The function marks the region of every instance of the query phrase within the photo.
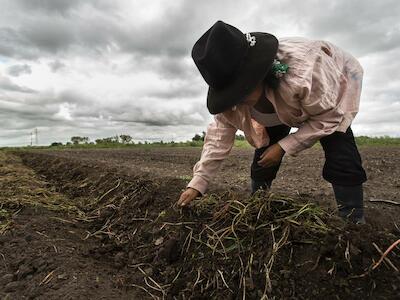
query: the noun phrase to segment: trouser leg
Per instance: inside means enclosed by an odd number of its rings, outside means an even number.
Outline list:
[[[265,127],[270,139],[270,143],[268,146],[255,149],[253,160],[251,167],[252,194],[253,193],[260,189],[270,189],[272,182],[275,178],[280,166],[280,163],[279,165],[266,168],[259,166],[257,162],[260,158],[261,154],[270,146],[276,143],[280,140],[288,135],[290,131],[290,127],[282,124],[277,126],[269,127]]]
[[[325,152],[325,163],[323,169],[323,178],[332,184],[334,193],[338,206],[339,216],[346,218],[353,222],[364,222],[363,183],[367,180],[366,173],[362,166],[361,157],[357,148],[351,128],[349,127],[345,133],[336,132],[319,140]]]

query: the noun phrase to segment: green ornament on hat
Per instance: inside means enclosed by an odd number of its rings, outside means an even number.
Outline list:
[[[282,63],[277,59],[275,59],[273,63],[271,68],[273,73],[274,74],[276,78],[280,78],[284,76],[288,71],[289,67],[287,64]]]

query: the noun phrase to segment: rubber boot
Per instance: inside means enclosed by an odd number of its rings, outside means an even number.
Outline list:
[[[340,185],[332,184],[333,189],[337,203],[338,207],[338,212],[339,216],[346,220],[356,224],[365,224],[364,214],[363,191],[363,185],[349,186],[344,186]]]
[[[264,190],[269,190],[271,186],[272,182],[272,180],[256,180],[252,179],[251,182],[252,193],[250,194],[252,195],[257,191],[261,189]]]

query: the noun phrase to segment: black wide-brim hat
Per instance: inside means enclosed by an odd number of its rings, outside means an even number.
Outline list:
[[[253,32],[244,34],[238,29],[221,21],[217,21],[206,33],[203,34],[193,47],[192,52],[192,57],[202,76],[209,86],[207,98],[207,108],[211,114],[218,114],[242,102],[248,94],[250,94],[265,77],[270,69],[275,58],[278,48],[278,41],[276,37],[268,33],[258,32]]]

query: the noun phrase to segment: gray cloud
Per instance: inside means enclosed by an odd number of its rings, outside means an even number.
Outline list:
[[[20,1],[23,6],[29,13],[29,18],[21,18],[17,26],[10,26],[5,23],[0,29],[0,54],[12,57],[30,59],[36,59],[46,55],[68,54],[71,51],[81,52],[89,56],[97,51],[106,47],[111,41],[112,32],[109,32],[108,26],[114,27],[104,12],[99,11],[100,15],[91,17],[85,16],[85,12],[75,10],[67,14],[63,14],[68,11],[73,7],[76,9],[80,7],[81,1],[52,1]],[[87,7],[88,12],[97,8]],[[34,11],[30,10],[31,6],[36,8]],[[103,30],[107,34],[101,34]],[[39,2],[39,5],[32,2]],[[53,13],[60,12],[61,14]]]
[[[400,14],[400,6],[397,0],[374,1],[372,0],[356,0],[352,1],[340,0],[333,1],[318,6],[315,1],[304,1],[300,2],[285,0],[280,2],[278,9],[285,10],[280,12],[287,14],[285,20],[294,19],[301,29],[311,37],[333,41],[343,47],[359,56],[379,52],[385,52],[400,47],[400,28],[398,18]]]
[[[14,55],[7,50],[11,49],[15,51],[14,56],[21,57],[31,54],[21,47],[28,45],[38,51],[37,56],[42,51],[46,53],[55,53],[77,47],[87,47],[86,50],[97,51],[105,51],[108,46],[115,45],[122,51],[143,56],[165,55],[169,57],[178,57],[187,56],[196,37],[193,32],[201,32],[211,24],[204,24],[204,15],[211,19],[213,14],[217,17],[218,13],[215,8],[224,9],[228,11],[233,9],[226,6],[229,1],[222,1],[211,8],[208,3],[193,5],[188,1],[182,1],[179,5],[166,3],[156,18],[132,25],[127,18],[122,16],[120,12],[114,14],[112,9],[104,12],[105,2],[101,1],[91,2],[85,6],[79,1],[42,1],[27,1],[18,1],[26,9],[35,8],[34,13],[29,18],[21,20],[20,26],[16,29],[6,26],[2,28],[2,39],[10,42],[7,46],[3,46],[3,52]],[[70,11],[72,7],[76,9],[68,15],[51,14],[52,11]],[[123,2],[115,1],[114,10],[118,8]],[[136,13],[140,15],[140,7]],[[85,14],[88,10],[92,14]],[[109,4],[107,8],[113,6]]]
[[[5,26],[0,28],[0,55],[3,55],[5,57],[14,57],[30,59],[34,58],[38,56],[37,50],[30,45],[25,41],[24,37],[20,35],[20,33],[16,30],[7,26]]]
[[[41,10],[51,12],[65,13],[69,11],[71,9],[77,6],[82,2],[78,0],[13,0],[15,3],[19,5],[22,9],[35,10]]]
[[[34,121],[37,125],[43,124],[47,124],[54,119],[54,115],[58,112],[58,107],[54,106],[46,106],[32,105],[25,103],[19,105],[15,105],[8,103],[0,102],[1,108],[1,114],[8,117],[2,119],[10,122],[10,116],[16,116],[12,120],[16,122],[23,121],[25,122],[30,121]]]
[[[5,139],[10,141],[17,140],[14,144],[21,143],[27,145],[30,141],[30,133],[35,128],[39,128],[39,143],[49,144],[54,141],[67,142],[72,135],[81,135],[88,136],[92,139],[120,134],[130,134],[136,140],[181,140],[190,139],[194,132],[200,132],[204,124],[196,113],[196,107],[189,109],[185,112],[174,109],[165,110],[161,108],[150,110],[134,104],[126,105],[124,109],[97,105],[88,103],[84,104],[79,103],[71,113],[73,120],[64,119],[58,115],[61,100],[55,99],[54,103],[49,103],[45,105],[32,105],[24,103],[17,105],[13,103],[8,103],[0,100],[0,136],[1,140]]]
[[[14,83],[7,77],[5,77],[0,74],[0,90],[15,92],[26,93],[35,93],[36,91],[27,87],[25,87],[18,85]]]
[[[26,64],[22,64],[18,65],[13,65],[9,67],[8,66],[7,73],[11,76],[17,77],[20,76],[22,74],[31,74],[32,72],[32,70],[30,66]]]
[[[66,0],[3,0],[0,5],[2,16],[0,23],[0,71],[15,78],[0,75],[0,136],[2,140],[26,142],[31,129],[37,127],[47,136],[43,141],[65,140],[71,135],[88,135],[94,138],[126,132],[140,138],[184,139],[204,130],[211,118],[206,108],[207,87],[191,60],[190,51],[193,44],[216,20],[221,19],[238,27],[243,31],[263,31],[275,33],[278,37],[300,35],[311,38],[329,40],[360,58],[365,70],[365,77],[360,112],[354,124],[356,134],[384,134],[399,135],[400,65],[397,59],[400,43],[400,26],[398,20],[400,5],[396,0],[374,1],[348,1],[342,0],[321,4],[312,0],[299,1],[285,0],[276,2],[258,1],[191,1],[149,2],[96,0],[92,1]]]
[[[150,92],[147,94],[151,97],[168,100],[169,99],[190,98],[194,97],[199,96],[202,94],[204,94],[205,90],[204,89],[200,89],[199,86],[191,85],[193,86],[184,86],[180,88],[171,88],[167,90],[161,91]]]
[[[156,98],[150,99],[147,97],[133,101],[127,101],[117,106],[107,102],[102,104],[96,103],[96,100],[75,91],[64,91],[58,94],[43,94],[33,95],[21,102],[17,103],[10,98],[0,100],[0,127],[12,129],[27,130],[38,127],[58,127],[93,128],[100,123],[104,126],[107,124],[114,124],[114,126],[123,126],[130,127],[140,125],[151,127],[166,128],[185,126],[191,127],[196,126],[201,127],[209,115],[201,103],[189,103],[185,104],[183,100],[166,103],[160,103]]]
[[[63,69],[66,68],[66,65],[60,61],[58,60],[54,60],[56,61],[53,61],[49,63],[48,64],[49,67],[53,73],[58,72],[58,71]]]
[[[117,115],[111,115],[111,119],[116,122],[141,123],[150,126],[177,126],[196,125],[200,125],[204,123],[205,118],[204,114],[202,115],[198,107],[194,106],[190,107],[175,106],[171,107],[166,105],[160,105],[157,107],[152,106],[149,110],[144,104],[143,106],[131,105],[125,112],[121,112]]]
[[[123,15],[120,10],[124,1],[115,1],[113,5],[105,1],[96,1],[81,5],[76,1],[69,2],[65,1],[25,1],[18,1],[20,7],[33,10],[29,18],[22,19],[17,26],[0,26],[0,54],[11,57],[29,59],[39,59],[43,57],[56,57],[70,55],[93,57],[104,60],[110,59],[106,56],[120,53],[131,55],[135,68],[154,68],[163,78],[197,76],[197,71],[182,58],[190,58],[190,51],[193,44],[200,34],[218,19],[219,11],[223,10],[227,13],[232,12],[239,15],[241,11],[236,11],[234,6],[228,5],[229,1],[220,1],[211,6],[207,2],[194,5],[189,1],[164,4],[157,17],[138,23],[132,23],[130,19]],[[60,65],[54,62],[49,65],[53,71],[58,70]],[[138,8],[134,14],[149,13],[144,9]],[[211,21],[205,23],[204,15]],[[56,15],[52,12],[62,12]]]
[[[74,31],[70,27],[71,23],[66,20],[61,18],[56,18],[52,18],[39,20],[38,19],[31,23],[27,26],[20,29],[19,33],[23,38],[25,43],[30,45],[30,46],[43,51],[47,53],[57,53],[64,50],[69,45],[76,43],[77,36],[76,36]]]
[[[240,16],[242,12],[249,13],[245,8],[251,8],[261,14],[265,11],[273,10],[274,14],[269,16],[270,24],[260,19],[258,30],[274,31],[285,25],[273,22],[290,20],[306,33],[317,38],[333,39],[342,45],[350,47],[362,55],[373,52],[397,48],[400,40],[400,29],[397,20],[400,8],[396,0],[380,1],[351,1],[339,0],[323,6],[315,5],[314,1],[295,2],[287,0],[276,4],[244,2],[240,5],[234,5],[228,1],[219,1],[211,5],[206,1],[194,4],[188,0],[178,3],[164,3],[157,17],[134,24],[121,13],[123,1],[108,2],[104,1],[95,1],[83,3],[79,1],[32,1],[26,0],[17,2],[21,8],[33,10],[30,17],[22,20],[18,28],[4,26],[1,31],[2,40],[9,41],[0,47],[1,53],[22,57],[40,56],[41,52],[54,54],[79,48],[86,48],[86,54],[102,55],[110,47],[115,46],[122,52],[145,56],[156,56],[163,55],[168,58],[189,56],[192,45],[198,36],[222,15]],[[138,8],[136,14],[147,13]],[[249,16],[250,23],[258,23]]]

